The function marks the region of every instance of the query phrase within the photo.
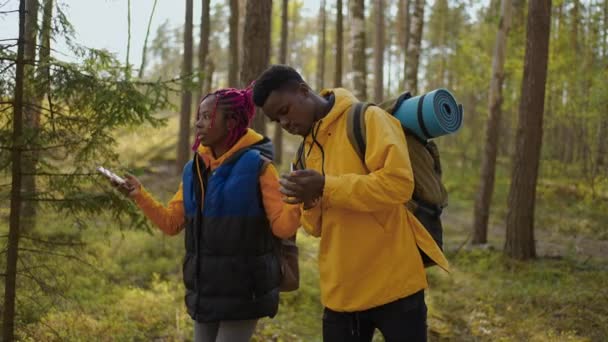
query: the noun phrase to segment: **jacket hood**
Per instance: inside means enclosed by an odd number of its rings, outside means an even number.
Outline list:
[[[273,161],[274,153],[274,149],[272,143],[268,138],[263,136],[251,129],[247,129],[246,133],[225,153],[221,156],[217,158],[214,157],[211,148],[206,146],[199,146],[197,153],[198,152],[205,162],[205,164],[213,170],[220,166],[227,160],[233,156],[239,151],[246,148],[254,149],[260,151],[262,156]]]

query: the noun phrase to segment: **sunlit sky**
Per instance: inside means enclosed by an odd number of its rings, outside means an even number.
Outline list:
[[[127,48],[127,0],[58,0],[63,7],[76,32],[76,41],[88,47],[97,48],[103,48],[115,53],[119,59],[125,61]],[[144,43],[147,26],[154,0],[131,0],[131,39],[130,60],[132,64],[138,65],[141,60],[141,51]],[[157,7],[152,22],[150,40],[152,39],[157,27],[167,20],[172,28],[183,25],[185,14],[185,0],[158,0]],[[16,38],[18,31],[18,13],[11,13],[0,16],[0,39]],[[319,0],[305,0],[304,4],[303,15],[310,15],[317,11],[319,6]],[[18,9],[19,0],[0,0],[0,11],[9,11]],[[194,0],[194,24],[198,25],[200,18],[201,0]],[[66,51],[65,47],[59,41],[55,48],[61,51]],[[219,2],[227,3],[225,0],[212,0],[212,4]]]

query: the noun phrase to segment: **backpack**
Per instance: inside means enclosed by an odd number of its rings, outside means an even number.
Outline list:
[[[443,210],[447,205],[447,191],[441,180],[442,173],[439,152],[437,146],[433,141],[422,139],[402,125],[405,135],[414,176],[414,191],[411,200],[405,205],[423,225],[433,238],[439,247],[443,250],[443,230],[440,217]],[[359,102],[354,104],[347,114],[347,135],[351,144],[365,166],[366,136],[364,111],[373,103]],[[392,115],[402,102],[412,97],[409,92],[405,92],[395,99],[386,101],[377,106]],[[436,265],[421,249],[420,251],[425,267]],[[418,106],[418,115],[421,115],[421,106]]]
[[[299,249],[296,243],[296,239],[297,233],[290,237],[283,239],[275,237],[275,253],[279,261],[280,271],[281,277],[279,287],[280,292],[287,292],[296,291],[299,287]],[[271,161],[267,159],[266,163],[271,163]]]
[[[299,287],[299,265],[298,260],[299,250],[296,243],[296,238],[297,234],[295,234],[291,237],[286,239],[281,239],[277,238],[278,247],[276,252],[278,256],[280,265],[281,276],[280,287],[279,285],[280,292],[289,292],[297,290]]]

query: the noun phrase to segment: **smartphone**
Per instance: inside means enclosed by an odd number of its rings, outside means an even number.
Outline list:
[[[101,166],[98,166],[96,170],[105,176],[112,181],[116,182],[120,184],[124,184],[126,183],[125,179],[122,178],[111,171]]]

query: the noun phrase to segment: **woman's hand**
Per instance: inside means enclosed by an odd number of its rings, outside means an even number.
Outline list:
[[[120,192],[126,196],[132,198],[139,194],[141,190],[141,182],[134,176],[130,174],[126,174],[124,178],[126,182],[120,183],[111,180],[112,185]]]

